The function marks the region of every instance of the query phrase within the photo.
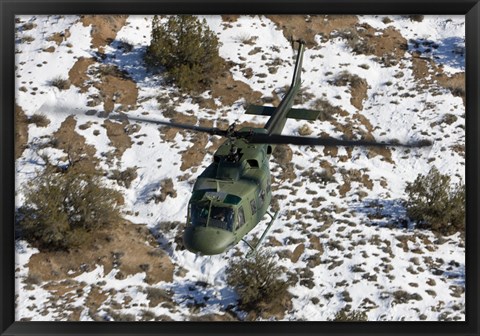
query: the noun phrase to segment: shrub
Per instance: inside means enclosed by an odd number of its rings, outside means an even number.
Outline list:
[[[26,23],[22,26],[22,27],[24,31],[33,29],[34,28],[38,26],[34,23],[32,22],[28,22]]]
[[[80,246],[91,238],[96,230],[120,220],[120,214],[116,203],[118,192],[104,187],[98,177],[71,168],[59,173],[57,168],[48,164],[46,169],[28,183],[24,193],[25,201],[23,207],[19,209],[18,219],[24,238],[37,247],[49,250],[63,249],[67,250],[72,247]]]
[[[122,38],[119,42],[118,46],[119,48],[124,50],[127,53],[131,52],[133,50],[133,46],[131,42],[124,38]]]
[[[21,37],[20,41],[23,43],[29,43],[34,41],[36,39],[33,36],[29,35],[25,35]]]
[[[127,188],[130,188],[131,184],[132,181],[136,179],[138,175],[136,170],[138,169],[135,167],[130,167],[123,171],[117,170],[113,170],[110,178],[117,181],[119,185],[121,185]]]
[[[345,308],[343,308],[335,314],[334,318],[330,320],[332,321],[341,322],[351,322],[364,321],[368,321],[368,319],[367,314],[363,311],[350,311]]]
[[[382,20],[382,21],[384,24],[388,24],[394,21],[388,17],[384,17]]]
[[[60,90],[65,90],[69,88],[71,84],[71,82],[67,79],[65,79],[59,76],[58,76],[50,80],[50,85],[56,87]]]
[[[162,66],[166,69],[167,79],[174,82],[182,89],[193,92],[199,92],[207,88],[212,84],[214,79],[219,75],[223,68],[223,62],[219,55],[219,50],[218,39],[214,32],[210,30],[207,25],[206,20],[200,21],[193,15],[180,15],[176,16],[169,16],[166,22],[162,22],[158,16],[154,17],[152,25],[151,42],[147,49],[146,56],[146,62],[153,66]]]
[[[436,167],[433,167],[426,176],[418,175],[413,183],[407,183],[406,191],[409,199],[406,204],[407,213],[410,218],[418,223],[418,227],[431,229],[433,231],[445,235],[450,235],[459,232],[464,232],[465,228],[465,185],[460,183],[452,187],[450,181],[450,176],[440,174]]]
[[[412,15],[409,15],[408,17],[411,21],[422,22],[424,18],[424,15],[416,14]]]
[[[308,124],[304,124],[298,128],[298,133],[303,136],[307,136],[312,134],[312,130]]]
[[[374,53],[375,49],[373,45],[369,43],[368,39],[362,37],[359,32],[356,28],[346,28],[348,29],[343,29],[337,32],[335,36],[345,39],[347,44],[352,50],[355,54],[370,54]]]
[[[345,86],[349,84],[354,88],[358,87],[359,86],[363,83],[365,83],[365,80],[358,76],[359,75],[352,74],[347,71],[341,71],[333,81],[330,81],[330,83],[336,86]]]
[[[34,124],[38,127],[45,127],[49,125],[50,121],[45,115],[36,113],[37,114],[33,114],[29,119],[29,123],[33,123]]]
[[[316,100],[313,104],[313,109],[320,111],[320,113],[318,117],[318,120],[325,121],[329,121],[333,120],[333,115],[342,115],[343,113],[340,107],[336,106],[334,106],[327,100],[321,98]]]
[[[247,33],[243,33],[238,35],[233,38],[235,42],[249,45],[253,45],[258,38],[259,37],[253,36],[253,37]]]
[[[287,290],[288,284],[283,280],[278,277],[282,272],[281,268],[276,262],[271,254],[260,251],[250,258],[245,258],[240,261],[234,260],[229,266],[227,270],[227,283],[235,288],[240,300],[240,308],[246,310],[258,311],[265,306],[271,306],[280,305],[289,295]]]

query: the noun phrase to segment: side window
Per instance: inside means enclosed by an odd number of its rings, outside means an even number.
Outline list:
[[[264,204],[265,198],[265,190],[261,190],[260,192],[259,199],[260,206],[261,208]]]
[[[238,219],[238,227],[242,227],[245,223],[245,219],[243,207],[240,207],[238,211],[238,215],[237,213]]]
[[[251,200],[250,202],[252,214],[255,214],[257,210],[256,205],[255,199]]]

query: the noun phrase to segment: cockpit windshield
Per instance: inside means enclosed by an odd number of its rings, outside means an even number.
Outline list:
[[[190,215],[190,221],[192,225],[197,226],[201,226],[205,227],[207,223],[208,214],[208,210],[209,208],[208,204],[191,204]]]
[[[233,226],[234,214],[233,209],[226,207],[221,207],[211,206],[210,218],[208,226],[215,227],[226,230],[231,231],[233,230]]]
[[[192,203],[190,210],[190,221],[191,225],[196,226],[200,226],[204,227],[207,226],[207,218],[208,220],[208,227],[214,227],[219,228],[224,230],[233,231],[234,216],[234,212],[232,208],[226,207],[213,206],[209,209],[209,204],[198,204]],[[210,215],[208,214],[210,209]]]

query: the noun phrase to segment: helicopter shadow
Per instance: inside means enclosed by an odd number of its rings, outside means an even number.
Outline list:
[[[370,224],[375,226],[391,228],[413,229],[413,223],[409,220],[403,200],[395,199],[396,200],[374,199],[364,199],[362,202],[352,206],[355,212],[365,215],[368,219]]]
[[[160,248],[164,251],[172,258],[174,257],[175,247],[172,243],[172,239],[170,239],[166,236],[165,231],[170,229],[167,228],[168,224],[176,226],[176,234],[173,240],[176,245],[181,244],[180,250],[183,246],[183,242],[181,241],[181,237],[178,237],[178,232],[183,230],[179,226],[182,224],[179,222],[161,222],[156,224],[152,227],[150,229],[151,234],[153,235],[158,243]]]
[[[455,37],[449,37],[436,41],[422,38],[414,39],[409,39],[408,44],[409,50],[419,52],[421,56],[433,59],[436,63],[446,65],[456,69],[463,70],[465,69],[465,42],[463,38],[457,36]]]
[[[160,191],[160,182],[151,182],[153,183],[149,183],[142,187],[136,198],[137,198],[137,202],[135,203],[147,203],[154,200],[153,199],[156,192]]]
[[[159,74],[164,71],[161,69],[149,69],[145,62],[146,46],[135,46],[120,40],[109,40],[109,45],[113,50],[101,56],[102,63],[107,65],[111,64],[117,66],[119,70],[124,72],[129,75],[127,76],[137,83],[141,83],[142,87],[151,88],[156,88],[160,83],[158,82],[164,80],[157,76],[153,79],[152,75]]]
[[[178,303],[191,309],[198,314],[204,311],[207,313],[211,310],[219,310],[223,312],[230,311],[236,306],[238,297],[234,290],[225,286],[225,287],[220,288],[207,282],[199,280],[195,281],[189,280],[185,280],[187,281],[177,284],[171,288],[175,295],[175,299]]]

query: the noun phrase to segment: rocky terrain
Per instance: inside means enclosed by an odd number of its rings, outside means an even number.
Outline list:
[[[465,181],[465,25],[464,16],[206,16],[207,23],[221,41],[220,54],[230,65],[209,90],[196,96],[186,95],[163,80],[162,71],[147,69],[143,57],[150,40],[152,16],[20,16],[16,18],[16,207],[23,205],[26,183],[44,168],[43,154],[60,163],[72,158],[70,153],[81,153],[83,169],[101,171],[106,185],[119,191],[124,220],[112,230],[99,231],[92,244],[65,251],[40,251],[19,237],[16,242],[16,319],[38,321],[118,321],[261,320],[318,321],[335,320],[338,312],[362,312],[371,321],[465,320],[465,247],[463,235],[439,236],[409,222],[404,205],[406,184],[435,166],[455,183]],[[319,120],[313,122],[289,120],[283,133],[310,136],[327,135],[340,138],[409,141],[429,138],[435,144],[422,149],[380,149],[295,146],[279,146],[271,161],[273,200],[272,207],[281,213],[265,242],[265,249],[273,253],[289,284],[292,302],[278,311],[254,317],[237,307],[237,293],[226,283],[225,269],[249,250],[242,242],[223,255],[201,256],[185,251],[181,240],[190,194],[197,175],[209,164],[223,139],[141,123],[115,122],[105,117],[118,113],[206,126],[226,127],[235,121],[245,125],[264,125],[265,117],[244,115],[248,103],[276,105],[290,84],[295,57],[288,38],[305,38],[307,45],[303,61],[302,90],[294,106],[322,110]],[[260,236],[268,221],[266,217],[249,235],[249,240]]]

